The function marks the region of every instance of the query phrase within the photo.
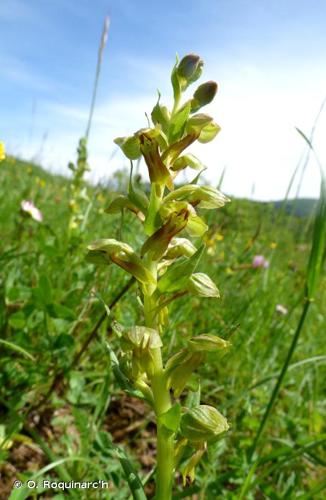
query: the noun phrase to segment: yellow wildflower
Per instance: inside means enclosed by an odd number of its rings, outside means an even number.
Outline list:
[[[275,249],[277,247],[277,243],[273,241],[273,242],[270,243],[270,247],[271,249]]]
[[[0,161],[4,160],[6,158],[5,151],[4,143],[2,142],[0,142]]]
[[[106,197],[101,193],[100,192],[97,196],[97,201],[101,203],[104,203],[106,201]]]
[[[46,184],[46,181],[43,179],[39,178],[38,177],[36,182],[37,184],[40,188],[44,188]]]

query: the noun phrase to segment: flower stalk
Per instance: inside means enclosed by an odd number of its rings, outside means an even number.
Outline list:
[[[106,212],[110,214],[129,209],[143,225],[145,239],[140,249],[134,249],[127,243],[110,238],[99,240],[88,246],[88,260],[98,265],[117,265],[136,279],[143,317],[143,325],[126,328],[122,325],[116,326],[122,352],[119,363],[119,369],[124,383],[138,391],[155,412],[157,431],[156,500],[170,500],[173,494],[174,480],[177,469],[182,473],[184,484],[195,480],[195,469],[210,442],[220,438],[228,428],[227,420],[213,407],[199,404],[193,407],[182,407],[179,399],[186,390],[191,377],[208,352],[219,352],[228,348],[229,343],[210,332],[200,332],[188,341],[188,345],[165,360],[164,334],[168,323],[169,305],[180,297],[190,294],[202,298],[218,299],[220,294],[218,289],[209,276],[196,270],[204,253],[204,236],[208,228],[200,211],[218,209],[230,200],[218,190],[210,186],[196,185],[200,174],[205,168],[195,156],[184,151],[196,140],[203,143],[213,140],[220,129],[210,116],[196,112],[214,99],[217,89],[215,82],[207,82],[198,87],[190,100],[182,104],[182,93],[200,77],[204,63],[197,55],[189,54],[176,63],[172,71],[171,79],[174,95],[174,103],[171,112],[160,104],[160,97],[151,114],[153,126],[136,132],[132,137],[118,137],[115,141],[131,163],[131,170],[128,194],[118,195],[110,204]],[[150,183],[150,194],[133,186],[132,171],[132,162],[142,157],[147,167]],[[185,167],[199,171],[195,182],[178,187],[173,186],[178,175]]]

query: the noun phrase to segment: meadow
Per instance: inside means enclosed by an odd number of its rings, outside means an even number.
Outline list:
[[[85,260],[86,248],[94,239],[106,237],[122,239],[138,249],[142,245],[140,223],[130,213],[107,215],[105,210],[116,194],[127,191],[129,172],[122,170],[95,187],[85,184],[81,201],[83,208],[82,232],[72,233],[72,181],[45,171],[33,164],[8,156],[0,165],[1,240],[0,245],[0,382],[0,438],[1,446],[0,499],[47,498],[108,498],[124,500],[130,498],[127,475],[140,478],[149,499],[153,493],[153,467],[155,463],[155,423],[152,409],[129,392],[122,391],[112,352],[119,356],[120,346],[114,327],[115,321],[127,326],[141,323],[141,314],[133,283],[119,267],[99,268]],[[325,499],[326,434],[325,423],[325,345],[326,279],[324,274],[300,330],[298,340],[273,405],[260,433],[259,428],[302,316],[309,261],[314,232],[315,204],[299,216],[300,200],[288,205],[233,199],[219,211],[211,210],[206,217],[210,228],[205,237],[206,253],[198,271],[208,272],[220,290],[221,298],[204,299],[187,294],[172,302],[164,344],[164,357],[182,346],[197,332],[211,332],[231,342],[231,346],[223,356],[213,351],[197,369],[206,403],[218,408],[230,424],[229,432],[210,446],[197,467],[196,480],[184,488],[180,476],[173,498],[213,499]],[[20,489],[12,490],[13,480],[27,481],[46,479],[60,481],[107,481],[110,489],[103,491]],[[198,381],[195,374],[189,382],[186,392],[179,397],[180,402],[198,392]],[[31,199],[42,215],[42,221],[37,220],[21,203]],[[139,175],[137,182],[145,191],[149,187]]]

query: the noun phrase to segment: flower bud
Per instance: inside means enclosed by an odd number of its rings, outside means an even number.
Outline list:
[[[212,81],[208,81],[199,86],[193,95],[191,110],[193,112],[195,112],[202,107],[210,103],[214,98],[217,92],[218,86],[216,82]]]
[[[198,79],[200,75],[198,72],[202,70],[203,62],[200,57],[194,54],[188,54],[182,58],[177,67],[177,72],[179,76],[189,81],[196,81],[192,78]]]
[[[215,335],[211,334],[202,334],[195,337],[191,338],[188,344],[189,349],[195,351],[201,351],[210,352],[219,351],[228,348],[231,343]]]
[[[215,284],[207,274],[203,273],[194,273],[190,278],[188,286],[188,291],[193,294],[198,296],[205,297],[212,297],[219,298],[220,296],[219,291]]]
[[[189,85],[199,79],[201,75],[203,67],[203,62],[200,57],[194,54],[188,54],[182,58],[178,65],[176,69],[177,78],[178,78],[181,91],[185,91]]]
[[[224,416],[217,411],[214,407],[206,405],[200,405],[188,411],[181,417],[180,428],[181,434],[191,442],[198,443],[210,441],[214,441],[218,436],[220,434],[228,430],[229,426]]]

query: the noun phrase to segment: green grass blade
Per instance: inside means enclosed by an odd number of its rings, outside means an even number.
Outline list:
[[[310,304],[317,287],[318,281],[320,277],[325,254],[326,230],[326,193],[324,176],[322,177],[319,203],[315,218],[313,237],[313,241],[308,264],[305,289],[305,301],[299,321],[294,335],[282,368],[275,385],[265,411],[252,445],[249,451],[249,461],[251,462],[257,447],[260,438],[264,430],[267,421],[269,417],[274,404],[287,371],[294,352],[308,312]]]
[[[35,359],[31,354],[21,347],[9,341],[8,341],[1,339],[0,338],[0,343],[13,350],[22,354],[28,358],[33,361],[35,361]]]

